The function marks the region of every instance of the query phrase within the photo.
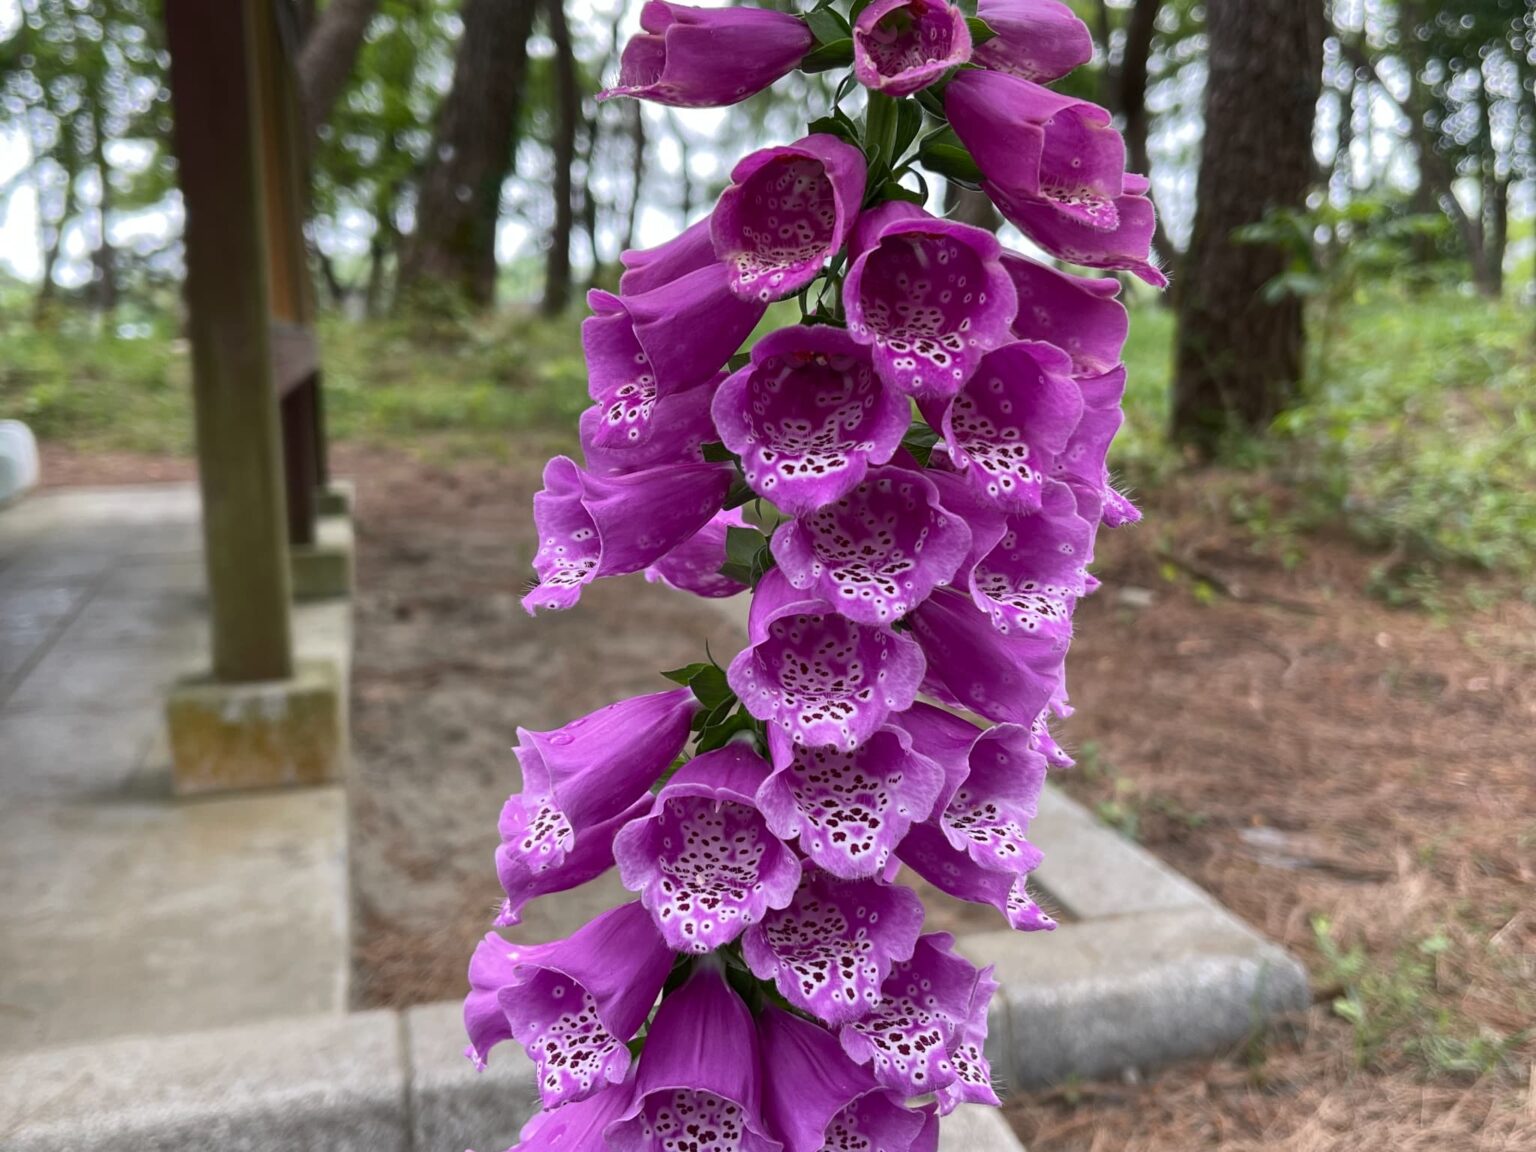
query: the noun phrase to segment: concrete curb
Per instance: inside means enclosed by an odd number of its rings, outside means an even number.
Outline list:
[[[271,1152],[498,1152],[515,1144],[520,1127],[535,1108],[532,1064],[510,1045],[498,1051],[489,1070],[477,1074],[464,1056],[458,1003],[445,1003],[396,1012],[380,1011],[333,1017],[313,1016],[234,1029],[30,1052],[0,1059],[0,1144],[9,1152]],[[941,1152],[1023,1152],[1005,1122],[991,1109],[964,1107],[942,1125]]]

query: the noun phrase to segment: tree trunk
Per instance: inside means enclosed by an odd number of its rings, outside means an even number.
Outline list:
[[[1292,297],[1272,303],[1263,300],[1263,287],[1285,268],[1285,254],[1277,248],[1241,244],[1232,239],[1234,230],[1261,220],[1273,208],[1302,208],[1313,172],[1312,128],[1321,81],[1321,55],[1324,33],[1323,0],[1210,0],[1208,7],[1209,73],[1195,221],[1183,268],[1184,282],[1180,295],[1171,435],[1209,457],[1229,430],[1260,431],[1295,398],[1302,372],[1304,333],[1301,301]]]
[[[90,128],[92,136],[91,152],[99,186],[97,207],[98,243],[92,254],[93,273],[92,294],[94,306],[99,313],[109,316],[115,312],[119,295],[116,253],[109,236],[109,225],[112,197],[111,173],[105,157],[104,94],[100,82],[90,85]]]
[[[545,316],[559,315],[568,306],[571,295],[571,240],[575,225],[573,196],[577,133],[581,118],[581,97],[574,51],[564,9],[564,0],[544,0],[549,28],[555,51],[556,124],[553,142],[554,177],[553,181],[554,217],[546,263],[545,284],[541,310]]]
[[[349,80],[368,27],[379,5],[379,0],[330,0],[308,27],[296,64],[306,126],[306,139],[311,140],[327,122],[332,110]]]
[[[397,299],[431,288],[442,288],[481,308],[494,301],[496,274],[495,244],[503,184],[513,169],[527,65],[527,46],[537,0],[464,0],[461,16],[463,31],[457,47],[453,83],[440,108],[428,167],[418,191],[415,229],[403,255]]]
[[[635,245],[645,169],[646,141],[644,119],[641,100],[626,101],[631,115],[630,131],[632,150],[632,185],[622,250],[630,249]]]

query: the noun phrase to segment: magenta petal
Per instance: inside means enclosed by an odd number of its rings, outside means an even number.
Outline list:
[[[761,1112],[762,1068],[754,1021],[748,1008],[725,983],[718,961],[699,964],[683,987],[664,999],[650,1027],[636,1076],[632,1101],[622,1116],[604,1131],[611,1152],[653,1152],[667,1148],[695,1148],[700,1152],[780,1152],[784,1145],[767,1135]],[[709,1132],[688,1132],[692,1124]]]
[[[731,942],[773,908],[781,908],[790,903],[800,879],[801,867],[794,854],[771,833],[755,805],[754,795],[768,775],[768,765],[742,745],[730,745],[689,760],[658,793],[649,813],[629,823],[618,835],[613,849],[624,885],[637,892],[669,945],[679,951],[705,953]]]
[[[787,1152],[926,1152],[924,1140],[931,1121],[927,1111],[906,1109],[899,1097],[878,1085],[869,1071],[849,1061],[831,1032],[772,1006],[765,1009],[758,1022],[765,1069],[773,1070],[765,1079],[765,1111],[772,1129],[783,1137]]]
[[[630,249],[621,253],[620,260],[624,270],[620,277],[620,295],[630,297],[663,287],[688,274],[718,262],[710,235],[710,220],[706,217],[696,222],[671,240],[649,249]]]
[[[965,1021],[950,1048],[950,1058],[957,1074],[955,1082],[939,1090],[937,1096],[939,1115],[949,1115],[961,1103],[972,1103],[999,1106],[1001,1102],[993,1085],[990,1065],[984,1053],[987,1030],[987,1015],[990,1002],[999,985],[988,968],[979,973]]]
[[[541,1099],[546,1108],[585,1098],[609,1084],[623,1082],[631,1063],[627,1044],[647,1018],[673,964],[673,955],[656,933],[642,906],[632,903],[601,914],[566,940],[530,947],[509,944],[492,932],[478,947],[470,967],[471,991],[465,1002],[465,1023],[471,1037],[470,1055],[483,1067],[490,1043],[509,1034],[521,1043],[536,1065]],[[488,1027],[486,999],[490,995],[503,1018],[502,1025]]]
[[[641,33],[632,38],[621,55],[619,84],[598,94],[599,102],[616,96],[630,96],[679,107],[717,107],[735,104],[768,87],[795,68],[814,43],[806,23],[788,13],[749,7],[700,8],[656,0],[648,0],[641,12]]]
[[[717,385],[725,377],[719,376],[681,392],[660,397],[637,386],[625,388],[581,413],[578,432],[589,472],[598,475],[620,475],[664,465],[703,462],[701,446],[716,439],[710,408]]]
[[[913,633],[923,650],[928,669],[922,688],[944,702],[968,709],[991,720],[1030,725],[1049,707],[1060,692],[1065,654],[1050,643],[1019,637],[1003,637],[993,628],[987,615],[962,593],[940,589],[910,617]]]
[[[1013,283],[1001,263],[1002,246],[987,230],[936,218],[898,202],[872,209],[861,223],[855,243],[867,246],[852,262],[842,289],[851,338],[870,347],[874,365],[887,386],[920,398],[952,397],[974,373],[983,354],[1009,341],[1018,304]]]
[[[632,1094],[631,1085],[625,1084],[608,1087],[583,1100],[554,1109],[537,1112],[524,1126],[517,1145],[507,1152],[607,1152],[604,1130],[621,1115],[630,1102]]]
[[[1057,0],[980,0],[976,14],[996,33],[992,39],[974,49],[973,60],[987,68],[1012,74],[1042,84],[1061,78],[1092,58],[1094,47],[1090,30],[1068,5]]]
[[[828,746],[811,747],[794,743],[781,727],[768,730],[775,768],[757,793],[757,801],[772,832],[787,842],[798,838],[801,851],[820,867],[844,879],[878,876],[911,823],[927,819],[945,786],[944,772],[927,758],[912,753],[906,734],[891,727],[880,731],[852,753]]]
[[[730,465],[703,463],[657,468],[616,477],[598,477],[584,471],[566,457],[554,457],[545,468],[543,490],[534,496],[534,515],[540,543],[533,563],[540,582],[522,601],[527,611],[568,608],[576,603],[583,587],[592,580],[641,570],[699,531],[721,507],[732,479]]]
[[[772,552],[781,570],[794,586],[833,605],[841,614],[864,624],[891,624],[901,619],[936,587],[948,583],[970,548],[970,533],[963,520],[941,507],[937,488],[921,473],[894,467],[871,469],[863,482],[835,502],[784,524],[772,538]]]
[[[1126,371],[1124,365],[1117,365],[1104,373],[1080,378],[1078,382],[1084,401],[1084,414],[1070,441],[1054,462],[1053,474],[1068,484],[1077,497],[1085,519],[1093,519],[1088,510],[1096,504],[1103,523],[1111,527],[1138,521],[1142,517],[1131,501],[1112,486],[1106,460],[1110,444],[1123,422],[1121,402],[1126,382]]]
[[[1092,278],[1073,276],[1008,252],[1001,259],[1015,286],[1019,306],[1012,330],[1020,340],[1047,342],[1064,351],[1072,358],[1074,377],[1107,371],[1119,363],[1130,323],[1125,307],[1115,299],[1121,287],[1115,278]]]
[[[841,1027],[840,1038],[845,1052],[859,1064],[870,1064],[880,1084],[909,1097],[936,1091],[956,1082],[958,1075],[949,1051],[970,1019],[973,997],[982,973],[952,951],[953,938],[943,933],[920,936],[911,960],[896,965],[883,985],[881,1003],[872,1013]]]
[[[1039,509],[1044,482],[1057,454],[1065,449],[1083,413],[1082,390],[1070,377],[1070,361],[1060,350],[1045,344],[1017,342],[988,354],[967,386],[940,412],[936,404],[924,405],[931,423],[941,431],[951,462],[978,493],[1006,512],[1030,512]]]
[[[726,561],[726,541],[729,528],[748,526],[739,508],[719,513],[697,533],[673,549],[644,571],[647,581],[664,583],[679,590],[707,598],[722,598],[735,595],[745,590],[747,586],[721,574],[720,569]]]
[[[873,880],[845,881],[817,869],[807,869],[792,903],[752,927],[743,938],[743,954],[754,975],[773,982],[788,1002],[834,1026],[870,1013],[880,1000],[880,990],[894,963],[910,958],[922,926],[923,908],[910,889]]]
[[[937,812],[943,811],[970,772],[970,755],[981,731],[974,723],[966,718],[924,702],[918,702],[910,709],[892,718],[891,724],[907,734],[914,752],[938,765],[946,781],[934,806]]]
[[[1034,748],[1028,727],[1012,724],[1000,724],[979,733],[968,754],[969,773],[935,820],[954,847],[961,849],[980,865],[1014,873],[1026,873],[1037,866],[1042,854],[1027,839],[1028,825],[1036,814],[1047,771],[1046,757]]]
[[[495,855],[498,877],[507,897],[495,922],[499,927],[520,924],[522,908],[534,898],[580,886],[607,871],[614,864],[613,838],[623,826],[646,811],[651,799],[645,795],[615,816],[582,830],[580,836],[555,807],[552,798],[514,795],[505,803],[499,823],[502,842]]]
[[[577,830],[609,818],[642,797],[680,753],[687,739],[698,705],[688,688],[677,689],[631,698],[594,711],[555,730],[540,732],[517,728],[519,743],[515,752],[522,770],[524,793],[551,798],[566,823]]]
[[[752,362],[728,378],[717,391],[712,411],[722,442],[741,458],[745,478],[754,491],[790,515],[813,510],[845,494],[862,480],[869,465],[889,461],[911,422],[905,399],[884,387],[871,366],[866,352],[841,330],[827,326],[795,327],[778,330],[760,339],[752,350]]]
[[[923,659],[916,645],[906,635],[850,621],[819,601],[797,602],[783,593],[789,582],[775,569],[758,585],[759,598],[766,588],[782,602],[774,611],[761,615],[754,609],[752,644],[735,657],[727,672],[728,682],[750,714],[783,729],[796,743],[855,749],[879,730],[890,713],[910,707],[923,674]]]
[[[972,39],[962,9],[943,0],[875,0],[862,10],[854,24],[854,75],[860,84],[895,98],[909,96],[939,79],[949,70],[967,62],[972,55]]]
[[[976,562],[993,549],[1006,531],[1006,514],[964,477],[955,471],[941,451],[930,463],[930,467],[922,471],[923,476],[937,488],[943,508],[963,519],[967,526],[971,540],[970,547],[957,569],[952,581],[954,586],[965,586]]]
[[[994,627],[1005,635],[1035,636],[1065,646],[1071,639],[1073,611],[1077,600],[1087,593],[1087,564],[1091,559],[1094,526],[1077,514],[1077,503],[1067,485],[1052,481],[1044,489],[1042,509],[1036,513],[1008,518],[1007,531],[995,548],[974,567],[969,583],[973,600],[991,616]]]
[[[830,134],[812,134],[792,145],[767,148],[748,155],[733,168],[731,184],[721,196],[712,217],[711,230],[715,254],[730,266],[730,288],[740,299],[767,302],[788,297],[812,282],[827,259],[841,249],[864,196],[866,171],[862,152]]]

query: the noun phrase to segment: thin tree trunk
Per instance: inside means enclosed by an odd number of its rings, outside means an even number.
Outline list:
[[[1278,248],[1240,244],[1232,238],[1235,230],[1263,219],[1272,208],[1302,208],[1314,170],[1312,128],[1321,80],[1321,55],[1325,28],[1323,0],[1208,0],[1209,72],[1196,213],[1180,296],[1171,436],[1209,457],[1229,430],[1260,431],[1296,397],[1303,365],[1304,340],[1302,303],[1294,297],[1271,303],[1262,298],[1264,286],[1284,269],[1285,256]]]
[[[110,316],[116,310],[119,294],[116,253],[109,236],[109,219],[111,211],[112,189],[109,167],[105,155],[105,135],[103,109],[104,94],[99,84],[92,84],[90,94],[90,127],[92,135],[91,152],[99,186],[97,211],[98,243],[92,255],[94,271],[92,293],[95,308],[101,314]]]
[[[559,315],[568,306],[571,295],[571,240],[575,225],[573,196],[577,133],[581,118],[581,97],[574,51],[564,9],[564,0],[545,0],[549,29],[555,50],[556,128],[553,141],[554,179],[554,219],[546,261],[545,284],[541,310],[545,316]]]
[[[379,7],[379,0],[330,0],[309,24],[296,64],[308,139],[312,140],[329,119],[331,112],[349,80],[368,27]]]
[[[626,250],[633,248],[636,238],[645,167],[646,138],[641,101],[628,101],[628,105],[631,115],[630,137],[632,146],[631,193],[622,248]]]
[[[503,184],[513,170],[527,66],[527,42],[532,28],[536,0],[464,0],[461,16],[463,32],[457,49],[453,83],[439,110],[430,163],[418,191],[415,228],[401,260],[398,298],[436,288],[455,293],[474,306],[487,307],[494,301],[496,272],[495,244]]]
[[[1156,32],[1156,22],[1164,0],[1135,0],[1126,24],[1123,50],[1118,67],[1111,72],[1106,63],[1106,72],[1111,99],[1110,108],[1122,118],[1129,170],[1150,177],[1151,165],[1148,144],[1150,120],[1146,105],[1146,94],[1149,76],[1149,63]],[[1155,224],[1152,248],[1161,266],[1171,272],[1179,254],[1166,232],[1160,214]]]

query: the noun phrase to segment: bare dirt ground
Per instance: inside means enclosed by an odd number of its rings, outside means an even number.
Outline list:
[[[1082,607],[1070,667],[1077,714],[1062,730],[1081,760],[1060,782],[1309,964],[1318,1000],[1314,1010],[1222,1059],[1111,1082],[1071,1084],[1012,1098],[1007,1113],[1033,1152],[1319,1152],[1531,1152],[1536,1149],[1536,749],[1536,607],[1516,594],[1435,614],[1388,608],[1365,593],[1374,558],[1345,540],[1307,538],[1289,569],[1230,525],[1215,477],[1200,477],[1147,497],[1148,524],[1105,538],[1096,570],[1106,587]],[[473,463],[433,466],[385,449],[341,449],[337,469],[360,480],[358,642],[353,697],[356,774],[352,783],[357,995],[361,1004],[396,1004],[461,995],[465,961],[498,895],[491,862],[499,804],[517,785],[514,727],[549,727],[620,696],[665,686],[647,671],[697,659],[706,638],[722,658],[740,639],[696,603],[633,579],[592,590],[578,611],[528,620],[516,603],[533,549],[527,507],[537,479],[532,467]],[[48,448],[43,469],[51,484],[181,478],[185,462],[75,455]],[[612,896],[607,889],[544,900],[523,930],[540,939],[567,930]]]

